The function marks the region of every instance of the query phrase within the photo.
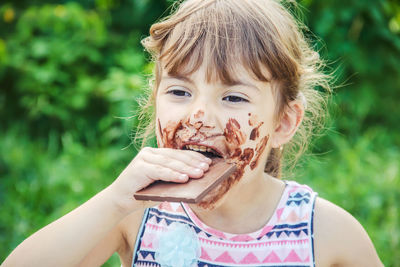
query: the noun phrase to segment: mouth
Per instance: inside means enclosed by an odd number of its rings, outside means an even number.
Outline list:
[[[209,158],[223,158],[222,153],[221,153],[215,148],[208,146],[197,144],[186,144],[180,149],[185,150],[189,150],[198,152]]]

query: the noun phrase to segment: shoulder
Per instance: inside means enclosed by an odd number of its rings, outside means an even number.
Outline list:
[[[372,266],[383,266],[367,233],[358,221],[350,214],[343,209],[324,199],[317,197],[315,201],[314,220],[314,234],[316,266]]]

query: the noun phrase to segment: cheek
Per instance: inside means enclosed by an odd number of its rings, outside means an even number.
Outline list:
[[[249,165],[250,169],[252,170],[259,166],[260,162],[264,162],[264,158],[265,158],[268,151],[267,147],[270,136],[272,126],[272,122],[265,121],[259,120],[259,117],[257,115],[249,113],[248,123],[248,127],[250,127],[250,131],[249,138],[247,145],[253,149],[254,149],[254,155]]]
[[[174,105],[167,101],[166,101],[164,97],[159,97],[158,95],[156,102],[155,114],[156,120],[155,128],[156,136],[158,147],[166,147],[170,148],[177,147],[174,140],[174,136],[177,130],[181,127],[182,123],[182,116],[183,112],[178,105]]]
[[[269,139],[269,135],[267,135],[261,138],[260,139],[256,146],[255,152],[255,156],[253,160],[250,164],[250,169],[252,170],[256,168],[259,164],[261,162],[264,162],[264,160],[262,160],[260,161],[260,158],[264,158],[266,149]]]
[[[253,141],[256,143],[260,142],[261,138],[265,136],[270,135],[273,131],[273,126],[274,128],[272,115],[270,116],[261,116],[266,119],[261,120],[259,116],[255,114],[251,113],[248,113],[248,117],[247,126],[250,127],[249,141]]]
[[[188,105],[184,103],[174,101],[171,95],[170,95],[163,93],[159,93],[156,97],[155,105],[156,109],[155,108],[156,117],[160,119],[162,123],[164,123],[171,120],[179,120],[179,117],[183,115],[184,113],[188,112]]]
[[[182,121],[169,121],[165,124],[162,123],[160,119],[157,119],[156,124],[157,139],[158,147],[171,148],[179,148],[179,144],[177,142],[176,137],[175,139],[176,132],[182,129]]]

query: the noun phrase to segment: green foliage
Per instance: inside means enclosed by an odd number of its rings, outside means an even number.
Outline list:
[[[397,107],[400,99],[400,33],[398,29],[400,24],[400,17],[399,4],[394,1],[379,0],[359,1],[355,0],[347,1],[342,0],[338,1],[303,1],[306,7],[305,13],[308,18],[308,24],[313,32],[324,41],[318,43],[324,58],[336,63],[332,67],[337,69],[337,76],[343,86],[337,89],[337,100],[340,119],[335,120],[336,128],[351,138],[356,138],[360,133],[372,126],[378,125],[390,128],[394,132],[400,130],[398,122],[400,111]]]
[[[11,5],[0,6],[0,15],[13,31],[4,30],[0,42],[0,93],[1,128],[6,130],[0,134],[1,151],[0,162],[0,199],[2,204],[0,224],[0,258],[4,259],[16,245],[35,231],[79,205],[109,184],[130,160],[136,152],[130,145],[129,135],[137,123],[136,112],[137,105],[136,100],[143,92],[144,80],[142,69],[146,68],[144,56],[138,48],[140,32],[131,32],[123,35],[111,32],[102,12],[83,9],[77,2],[63,5],[48,5],[34,6],[21,10],[14,9]],[[114,257],[110,261],[115,263],[119,260]]]
[[[65,134],[62,138],[61,147],[56,149],[54,142],[34,142],[22,133],[26,130],[14,128],[0,137],[1,144],[0,149],[0,166],[1,174],[0,200],[2,204],[0,220],[0,249],[1,261],[23,240],[36,231],[77,207],[110,184],[133,155],[133,150],[123,150],[117,146],[110,146],[103,148],[93,147],[89,148],[76,141],[70,134]],[[117,258],[113,258],[114,265],[119,262]]]
[[[136,100],[142,95],[146,76],[152,66],[148,65],[139,41],[148,31],[149,25],[160,17],[166,8],[174,2],[169,0],[124,1],[110,0],[83,1],[61,0],[5,0],[0,5],[0,238],[0,262],[21,242],[37,230],[78,206],[112,182],[136,153],[129,137],[138,124]],[[333,118],[327,135],[314,143],[313,152],[316,156],[305,157],[302,166],[294,179],[310,185],[322,196],[352,213],[363,225],[372,239],[385,266],[400,267],[400,212],[397,204],[400,200],[399,148],[400,142],[399,126],[400,72],[400,4],[394,0],[334,1],[302,0],[305,21],[312,31],[306,33],[330,64],[340,85],[334,96]],[[119,266],[118,257],[114,255],[105,266]],[[317,41],[312,32],[321,39]]]
[[[15,31],[7,36],[6,49],[6,59],[0,70],[2,93],[1,109],[4,126],[12,126],[18,119],[28,126],[29,133],[38,137],[46,137],[50,133],[58,135],[58,140],[66,131],[85,143],[95,142],[107,144],[120,138],[122,122],[104,114],[120,117],[130,116],[135,108],[135,98],[141,93],[140,89],[143,85],[143,79],[140,72],[144,64],[143,54],[137,49],[138,34],[132,33],[126,37],[109,33],[107,27],[99,13],[93,10],[85,10],[76,3],[70,3],[66,5],[47,5],[29,8],[22,12],[15,25]]]
[[[18,96],[23,96],[17,100],[18,106],[24,111],[24,115],[33,121],[43,118],[49,118],[67,123],[67,127],[72,125],[75,118],[70,113],[82,111],[91,103],[96,101],[96,95],[102,93],[92,89],[102,77],[105,71],[102,66],[103,58],[100,51],[104,46],[106,40],[105,25],[95,12],[85,12],[78,4],[70,4],[66,6],[53,6],[33,7],[29,9],[20,17],[16,26],[16,32],[7,42],[9,49],[9,55],[8,66],[15,77],[19,77],[12,86]]]
[[[377,250],[385,266],[399,266],[400,254],[399,250],[400,246],[400,209],[397,203],[400,199],[400,167],[399,162],[400,148],[391,146],[390,141],[380,129],[370,129],[351,143],[344,135],[329,135],[326,141],[331,144],[333,151],[325,155],[310,156],[304,165],[303,173],[297,180],[302,183],[312,185],[313,189],[318,192],[320,196],[344,208],[350,213],[357,218],[367,231]]]

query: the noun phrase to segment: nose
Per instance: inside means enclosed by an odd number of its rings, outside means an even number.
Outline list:
[[[198,130],[203,127],[208,128],[215,128],[216,124],[215,118],[215,114],[213,114],[213,111],[209,105],[206,100],[202,101],[199,100],[194,103],[188,122],[188,124]]]
[[[205,112],[203,109],[199,108],[200,109],[196,109],[190,116],[188,123],[192,126],[197,130],[198,130],[206,124],[206,123],[209,124],[209,122],[205,121]]]

